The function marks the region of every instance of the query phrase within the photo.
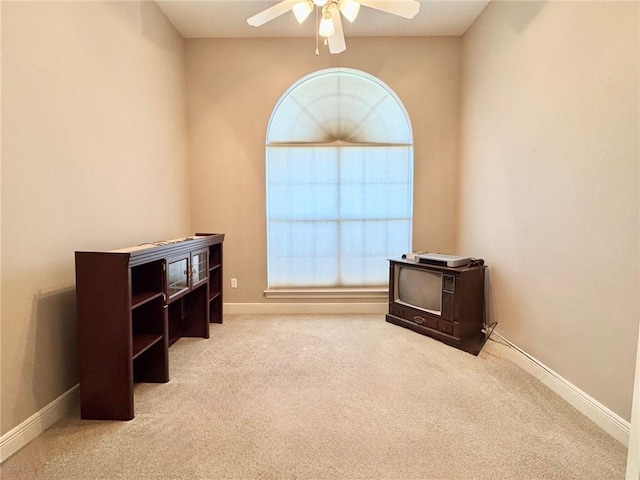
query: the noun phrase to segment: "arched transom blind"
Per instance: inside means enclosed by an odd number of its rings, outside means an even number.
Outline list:
[[[348,69],[328,69],[309,75],[292,86],[279,101],[272,115],[268,130],[266,152],[267,190],[268,266],[269,288],[324,287],[360,287],[385,286],[388,280],[387,258],[410,251],[412,214],[413,152],[410,123],[404,107],[388,86],[366,73]]]
[[[404,108],[394,93],[380,81],[363,72],[341,69],[332,69],[322,71],[305,78],[293,86],[281,100],[274,111],[270,122],[267,141],[269,145],[280,143],[302,142],[327,143],[333,142],[411,144],[412,136],[409,121]]]

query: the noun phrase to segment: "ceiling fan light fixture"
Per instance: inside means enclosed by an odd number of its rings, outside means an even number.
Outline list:
[[[293,4],[292,9],[295,17],[299,24],[302,24],[313,10],[314,8],[312,0],[303,0]]]
[[[335,27],[332,19],[330,15],[323,14],[323,16],[320,22],[318,32],[320,36],[328,37],[335,34]]]
[[[339,6],[340,10],[343,15],[349,22],[353,22],[356,18],[359,12],[360,7],[360,3],[354,0],[340,0]]]
[[[331,54],[338,54],[346,50],[345,34],[343,26],[342,16],[350,22],[354,22],[362,5],[366,7],[409,19],[414,18],[420,10],[420,0],[281,0],[276,3],[247,19],[247,23],[252,26],[260,26],[292,10],[299,24],[304,22],[311,12],[315,11],[316,40],[317,45],[319,36],[323,36]],[[321,11],[321,18],[318,25],[318,18]]]

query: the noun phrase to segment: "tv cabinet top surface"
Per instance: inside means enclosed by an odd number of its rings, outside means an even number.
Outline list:
[[[415,266],[421,268],[437,270],[442,271],[448,271],[454,273],[459,273],[484,268],[484,265],[476,264],[471,266],[467,265],[458,267],[452,267],[430,264],[426,263],[422,263],[417,260],[400,258],[390,258],[388,262],[399,264],[403,264],[411,266]]]

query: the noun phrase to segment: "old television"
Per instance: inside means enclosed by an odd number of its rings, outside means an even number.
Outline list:
[[[443,291],[453,293],[454,284],[454,280],[452,276],[446,276],[447,286],[444,285],[445,275],[440,271],[427,269],[413,268],[409,266],[400,265],[396,265],[393,277],[394,281],[394,301],[399,304],[429,313],[433,315],[441,316],[443,304]]]
[[[389,310],[386,316],[387,321],[432,337],[451,345],[477,355],[484,344],[484,276],[485,266],[481,264],[452,267],[421,263],[417,261],[404,259],[391,259],[389,267]]]

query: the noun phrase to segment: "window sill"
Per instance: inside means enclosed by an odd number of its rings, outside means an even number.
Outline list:
[[[264,290],[264,297],[270,299],[371,299],[388,298],[388,288],[384,287],[374,287],[372,288],[318,288],[296,289],[270,289]]]

